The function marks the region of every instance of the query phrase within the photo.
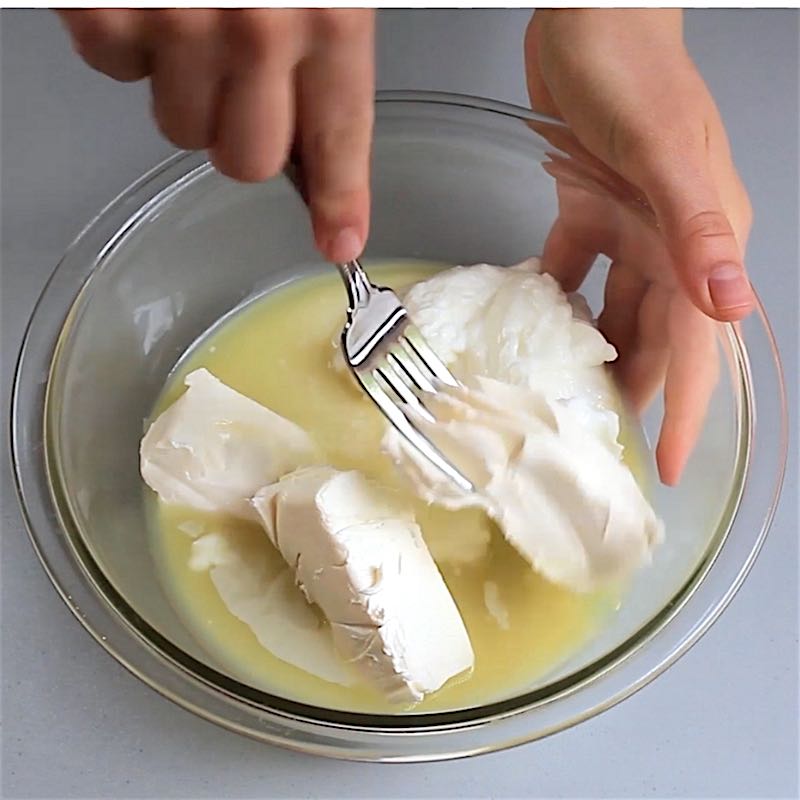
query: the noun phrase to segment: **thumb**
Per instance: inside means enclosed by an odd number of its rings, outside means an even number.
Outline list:
[[[710,169],[702,162],[692,169],[684,159],[682,167],[660,160],[642,173],[640,184],[650,200],[680,281],[693,304],[707,315],[719,321],[737,321],[748,315],[755,305],[755,297],[745,270],[741,248],[730,219],[722,204]]]

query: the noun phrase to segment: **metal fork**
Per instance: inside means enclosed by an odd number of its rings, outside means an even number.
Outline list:
[[[473,492],[473,485],[435,446],[417,427],[407,409],[411,409],[432,423],[436,420],[424,403],[425,395],[437,392],[437,382],[456,387],[460,384],[427,343],[412,321],[397,294],[387,287],[379,287],[372,283],[360,263],[356,260],[336,265],[347,289],[348,301],[347,316],[341,338],[343,354],[353,375],[398,432],[430,462],[465,491]]]
[[[341,336],[341,344],[345,361],[358,382],[393,426],[421,455],[466,492],[475,491],[472,482],[438,450],[428,437],[419,430],[409,409],[431,422],[436,420],[424,402],[425,394],[435,394],[439,382],[456,388],[460,384],[439,357],[433,351],[411,320],[398,295],[392,289],[373,285],[359,261],[336,265],[346,288],[348,300],[346,321]],[[285,166],[285,173],[302,198],[306,199],[299,162],[293,161]]]

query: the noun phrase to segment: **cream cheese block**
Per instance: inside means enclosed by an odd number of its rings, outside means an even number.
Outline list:
[[[358,471],[343,472],[327,467],[302,469],[259,491],[253,501],[269,537],[295,573],[295,580],[310,602],[316,604],[327,617],[338,652],[393,702],[414,702],[441,687],[449,679],[472,668],[475,659],[463,621],[410,513],[396,506],[389,494],[373,486]]]
[[[229,611],[248,626],[264,648],[280,659],[328,682],[348,686],[355,684],[358,677],[355,671],[338,656],[328,624],[297,588],[292,570],[277,558],[271,560],[256,536],[250,544],[245,539],[226,536],[224,531],[212,531],[201,536],[192,543],[190,567],[197,571],[208,571],[217,593]]]
[[[205,369],[198,369],[185,378],[187,390],[151,424],[142,440],[140,450],[140,466],[142,477],[165,503],[183,505],[200,511],[229,514],[237,518],[257,520],[250,499],[257,490],[300,466],[315,463],[317,456],[312,440],[300,427],[226,385]]]

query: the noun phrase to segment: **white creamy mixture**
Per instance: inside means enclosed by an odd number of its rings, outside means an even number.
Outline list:
[[[410,510],[397,506],[389,495],[375,488],[357,471],[340,472],[327,466],[294,472],[256,494],[254,503],[270,539],[295,572],[296,582],[308,601],[317,605],[327,617],[337,650],[393,702],[414,702],[443,685],[451,677],[471,668],[474,662],[472,648],[458,610],[428,550]]]
[[[359,472],[334,469],[301,427],[235,391],[201,368],[186,377],[187,391],[152,424],[141,444],[141,472],[162,502],[214,513],[224,518],[258,521],[286,566],[267,560],[245,537],[234,547],[224,530],[192,529],[191,567],[207,571],[229,611],[249,626],[262,646],[281,659],[329,682],[345,685],[364,679],[394,702],[415,702],[473,666],[475,656],[459,611],[434,561],[469,564],[484,558],[490,543],[487,528],[478,521],[446,539],[425,541],[411,509]],[[446,270],[411,287],[404,298],[423,335],[463,382],[463,389],[447,390],[434,402],[438,424],[419,423],[477,486],[476,494],[464,496],[406,446],[391,429],[384,434],[383,447],[420,497],[448,509],[471,507],[487,511],[516,550],[540,575],[574,590],[585,591],[626,576],[649,560],[663,533],[660,524],[621,457],[616,396],[604,366],[616,353],[592,324],[580,297],[567,298],[534,259],[509,269],[484,265]],[[483,585],[485,606],[500,628],[508,629],[509,617],[496,582]]]
[[[257,490],[299,466],[313,464],[319,457],[311,438],[298,426],[222,383],[204,368],[186,377],[187,391],[150,426],[141,443],[141,474],[147,484],[156,491],[163,502],[185,506],[213,513],[226,513],[242,519],[257,519],[250,500]]]
[[[585,305],[579,298],[568,299],[550,276],[541,274],[538,258],[510,268],[485,265],[449,270],[411,288],[403,300],[432,348],[447,362],[464,385],[460,390],[446,387],[427,404],[438,422],[416,419],[418,425],[470,479],[478,491],[464,494],[410,446],[392,427],[386,430],[384,449],[411,479],[417,493],[431,502],[450,508],[481,507],[497,522],[512,545],[540,572],[555,583],[583,592],[624,576],[650,561],[653,548],[663,537],[663,528],[622,458],[613,387],[603,365],[617,356],[615,350],[589,320]]]

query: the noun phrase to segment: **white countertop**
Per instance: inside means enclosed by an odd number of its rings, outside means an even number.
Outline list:
[[[509,752],[453,763],[400,766],[352,764],[307,757],[262,745],[220,729],[165,701],[118,665],[89,639],[51,588],[26,537],[13,492],[7,456],[2,458],[2,797],[200,798],[291,797],[796,797],[798,792],[798,610],[797,439],[795,434],[782,504],[757,565],[732,604],[699,644],[655,682],[619,706],[571,730]],[[146,87],[117,85],[89,71],[73,57],[55,19],[46,11],[2,11],[2,362],[4,418],[15,356],[32,305],[63,250],[95,212],[137,176],[170,152],[148,120]],[[751,192],[756,218],[749,251],[750,270],[772,322],[784,357],[794,423],[798,406],[798,13],[789,11],[700,11],[687,14],[689,45],[721,107],[743,177]],[[381,14],[379,75],[382,88],[459,90],[526,104],[521,46],[527,11],[396,11]]]

